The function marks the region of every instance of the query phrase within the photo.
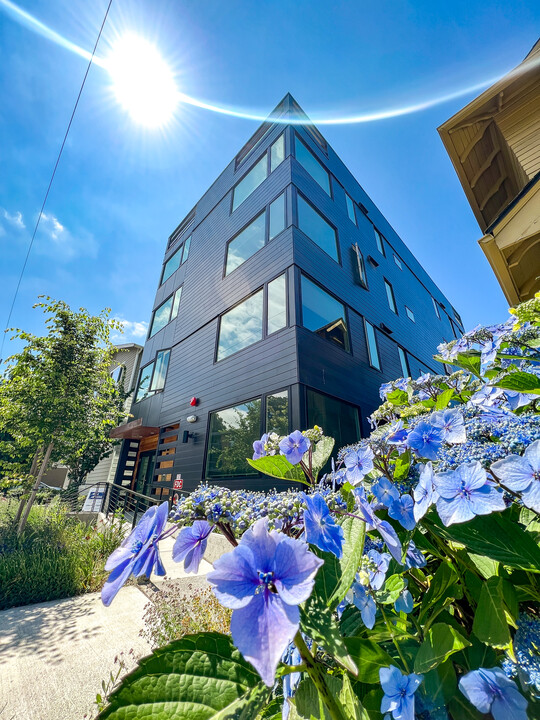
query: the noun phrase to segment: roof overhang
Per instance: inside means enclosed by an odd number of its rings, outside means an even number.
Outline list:
[[[158,434],[159,430],[159,427],[147,426],[143,425],[143,420],[140,418],[114,428],[110,433],[110,437],[114,439],[139,439]]]

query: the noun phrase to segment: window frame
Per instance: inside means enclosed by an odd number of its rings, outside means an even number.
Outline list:
[[[380,359],[380,354],[378,346],[376,330],[375,326],[364,317],[364,330],[366,339],[366,343],[368,355],[368,360],[370,367],[382,373],[382,367]],[[368,326],[372,329],[373,333],[373,337],[377,362],[379,364],[375,365],[373,362],[373,358],[372,354],[371,347],[369,340]]]
[[[321,391],[321,390],[310,385],[304,384],[303,387],[303,398],[305,410],[305,416],[306,424],[309,425],[308,408],[308,394],[310,391],[318,395],[323,396],[353,408],[356,412],[357,427],[359,440],[362,439],[362,411],[360,407],[354,403],[346,401],[327,392]]]
[[[360,284],[364,289],[369,290],[369,286],[367,276],[365,261],[362,251],[360,249],[358,242],[352,243],[352,248],[356,258],[359,277],[360,279]]]
[[[416,322],[413,310],[406,305],[405,306],[405,311],[408,318],[408,319],[414,323]]]
[[[439,320],[441,320],[441,317],[439,308],[439,304],[436,299],[432,296],[431,297],[432,301],[435,312],[436,315]]]
[[[334,200],[333,184],[332,179],[332,174],[328,168],[323,164],[305,141],[301,137],[297,131],[294,131],[293,136],[293,143],[294,157],[296,161],[305,171],[309,176],[325,193],[330,199]],[[302,162],[298,159],[296,151],[296,142],[297,138],[301,142],[328,177],[328,192],[309,171]]]
[[[328,220],[326,216],[317,209],[312,202],[308,200],[306,196],[297,188],[296,188],[296,218],[296,227],[307,239],[315,245],[331,259],[339,265],[342,266],[342,262],[338,228],[333,223]],[[333,229],[335,237],[336,250],[337,254],[337,259],[331,255],[309,235],[300,226],[298,206],[298,203],[300,197],[314,212],[318,214],[327,225]]]
[[[403,377],[410,377],[410,366],[408,361],[407,354],[406,350],[401,346],[397,344],[399,358],[402,372],[405,370]]]
[[[396,265],[402,272],[403,268],[401,260],[394,252],[393,255],[394,261]]]
[[[162,271],[160,281],[160,287],[171,277],[179,270],[186,261],[189,254],[190,247],[192,236],[192,234],[190,234],[163,263]],[[170,273],[166,278],[164,278],[165,270],[169,262],[180,253],[180,260],[177,268]],[[186,244],[188,249],[188,251],[184,259],[184,255]]]
[[[351,221],[356,226],[358,226],[357,218],[356,213],[356,204],[349,194],[344,190],[346,199],[346,207],[347,215]],[[353,217],[352,218],[349,210],[349,207],[351,208]],[[349,205],[350,202],[350,207]]]
[[[353,356],[351,332],[350,328],[349,309],[346,303],[341,300],[306,273],[300,270],[299,277],[300,277],[299,290],[299,302],[300,326],[309,332],[325,341],[330,342],[332,346],[335,346]],[[321,290],[331,298],[340,304],[344,310],[346,329],[347,333],[346,337],[347,341],[347,347],[341,347],[338,343],[334,342],[328,338],[321,337],[316,331],[311,330],[304,325],[303,293],[302,286],[302,277],[304,277],[310,282]]]
[[[396,315],[398,315],[398,313],[395,295],[392,284],[385,278],[383,278],[385,286],[385,290],[388,304],[390,310]]]
[[[386,258],[386,254],[384,244],[385,240],[384,236],[373,224],[373,228],[375,236],[375,240],[378,251]]]
[[[175,296],[180,290],[180,298],[178,302],[180,306],[181,298],[182,294],[183,284],[177,288],[161,302],[159,306],[153,310],[152,315],[152,319],[150,323],[148,335],[146,340],[149,340],[166,327],[178,316],[178,310],[174,318],[172,315],[174,307],[175,300]],[[169,319],[166,324],[162,326],[159,330],[152,332],[155,316],[157,311],[171,299],[172,297],[171,307],[169,315]]]
[[[153,359],[140,368],[136,385],[133,403],[134,404],[138,403],[164,391],[170,364],[170,359],[172,348],[162,348],[156,352]],[[158,354],[169,352],[169,358],[167,364],[167,368],[165,373],[165,377],[163,381],[163,387],[153,390],[151,388],[153,383],[155,372]],[[153,365],[152,372],[149,380],[147,394],[142,398],[138,399],[140,385],[144,370],[151,365]]]
[[[285,160],[287,156],[286,145],[285,130],[278,135],[278,136],[257,158],[236,182],[231,191],[230,211],[228,215],[232,215],[268,178]],[[252,171],[255,167],[266,155],[266,176],[235,208],[234,201],[235,191],[240,184]],[[284,155],[283,159],[272,171],[271,162],[271,153],[272,147],[283,137]],[[244,170],[243,163],[238,166],[237,170]]]

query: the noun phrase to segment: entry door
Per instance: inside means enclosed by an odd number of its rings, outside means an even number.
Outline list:
[[[150,495],[150,487],[153,480],[156,450],[151,450],[140,453],[135,488],[136,492],[146,495]]]

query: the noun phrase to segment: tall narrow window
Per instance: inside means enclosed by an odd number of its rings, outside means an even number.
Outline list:
[[[265,219],[266,215],[264,211],[233,239],[229,243],[227,249],[226,274],[230,273],[265,245]]]
[[[181,263],[182,256],[183,246],[182,246],[175,251],[175,252],[166,262],[164,266],[161,280],[161,284],[163,283],[177,270]]]
[[[357,442],[360,438],[360,429],[358,408],[335,398],[314,391],[307,388],[307,421],[308,427],[319,426],[323,428],[325,435],[335,438],[335,447],[342,447]]]
[[[265,432],[270,433],[274,432],[280,435],[285,435],[289,432],[288,399],[288,391],[287,390],[266,396],[266,407]]]
[[[394,295],[392,285],[386,280],[384,280],[386,293],[389,307],[393,312],[397,314],[397,312]]]
[[[365,319],[365,325],[367,342],[369,358],[370,365],[375,368],[379,370],[381,369],[377,344],[375,330],[373,326]]]
[[[261,289],[246,300],[224,314],[221,318],[217,357],[218,361],[262,339],[263,327],[263,290]]]
[[[135,398],[136,403],[164,389],[166,375],[170,357],[171,350],[167,349],[158,352],[154,361],[146,365],[140,372],[139,381]]]
[[[322,216],[317,210],[302,197],[298,194],[298,227],[323,250],[335,260],[339,262],[336,231]]]
[[[354,204],[353,201],[350,196],[346,193],[345,194],[346,199],[347,211],[348,215],[351,221],[356,224],[356,220]]]
[[[375,239],[376,241],[377,247],[380,253],[384,256],[385,256],[385,252],[383,238],[382,236],[376,228],[374,228]]]
[[[172,320],[176,318],[178,314],[179,307],[182,291],[182,286],[175,291],[173,302],[171,315],[170,320]]]
[[[283,192],[274,202],[272,202],[269,208],[269,240],[271,240],[285,228],[285,196]]]
[[[287,322],[286,282],[285,274],[283,274],[268,284],[267,334],[269,335],[286,326]]]
[[[408,306],[405,306],[406,313],[409,319],[413,322],[415,322],[415,318],[414,313]]]
[[[303,326],[320,336],[333,342],[348,351],[349,343],[348,329],[344,305],[330,295],[319,286],[303,275],[301,279],[302,301],[302,316]]]
[[[360,283],[364,288],[368,288],[367,278],[364,259],[362,252],[360,250],[358,243],[354,243],[352,247],[354,251],[357,263],[358,274]]]
[[[311,176],[323,189],[329,195],[331,195],[330,182],[330,177],[328,172],[311,151],[299,137],[295,134],[295,155],[297,160]]]
[[[270,151],[270,172],[273,172],[283,161],[285,157],[285,152],[284,133],[272,144]]]
[[[233,211],[266,179],[268,170],[267,154],[264,155],[235,187],[233,191],[233,202],[232,209]]]
[[[396,346],[398,347],[398,353],[403,377],[408,377],[410,373],[407,359],[405,351],[400,346]]]
[[[210,414],[209,432],[206,471],[207,477],[230,477],[240,475],[253,475],[257,472],[252,469],[245,459],[253,454],[253,438],[258,438],[260,434],[261,418],[261,399],[257,398]]]
[[[432,301],[436,316],[437,316],[440,321],[441,318],[439,308],[437,301],[432,297]]]
[[[393,254],[395,264],[397,265],[400,270],[402,270],[402,265],[401,261],[398,256],[394,254],[394,256]]]
[[[189,236],[185,241],[183,247],[183,252],[181,264],[184,264],[187,260],[190,248],[191,240],[191,236]]]

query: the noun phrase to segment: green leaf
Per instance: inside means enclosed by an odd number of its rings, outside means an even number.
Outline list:
[[[243,658],[228,636],[215,633],[201,633],[197,635],[187,635],[141,660],[137,668],[123,679],[119,688],[111,695],[108,707],[99,715],[99,719],[122,720],[135,717],[139,720],[173,719],[180,720],[253,720],[267,702],[271,689],[265,686],[256,672]]]
[[[268,455],[255,460],[247,458],[247,462],[258,471],[277,479],[300,482],[304,484],[309,484],[306,479],[299,465],[292,465],[283,455],[276,455],[272,456]]]
[[[533,374],[520,371],[515,371],[498,380],[497,382],[493,384],[496,387],[525,393],[540,394],[540,382],[538,377]]]
[[[459,354],[457,356],[450,364],[458,366],[480,378],[481,376],[480,370],[481,364],[481,357],[479,352],[475,351],[467,351]]]
[[[405,582],[402,576],[396,574],[389,577],[381,590],[375,593],[376,602],[384,604],[393,604],[398,599],[405,587]]]
[[[473,553],[468,553],[469,557],[478,571],[484,579],[487,579],[498,574],[499,564],[498,562],[482,555],[477,555]]]
[[[394,467],[393,476],[396,481],[400,481],[404,480],[408,477],[411,461],[411,455],[410,451],[406,451],[397,457],[394,461]]]
[[[429,589],[423,598],[423,611],[427,611],[431,605],[444,596],[449,588],[455,583],[458,577],[454,570],[446,563],[440,564],[431,580]]]
[[[423,690],[433,704],[433,711],[443,708],[450,699],[455,696],[457,689],[457,678],[453,663],[450,659],[424,675]],[[435,711],[432,715],[436,715]]]
[[[334,447],[335,441],[333,438],[324,436],[315,444],[312,456],[312,463],[313,473],[316,479],[319,472],[325,464],[331,455]]]
[[[414,671],[417,673],[426,673],[433,669],[445,661],[454,653],[458,652],[471,644],[468,640],[453,628],[443,623],[436,623],[430,628],[424,641],[420,647],[414,663]]]
[[[355,518],[345,517],[340,523],[344,533],[343,554],[339,561],[339,582],[330,596],[328,600],[330,607],[335,608],[343,599],[350,588],[353,582],[361,562],[363,552],[365,536],[365,523]]]
[[[480,714],[465,698],[461,693],[457,693],[450,701],[448,706],[452,717],[461,720],[486,720],[486,714]]]
[[[488,668],[492,667],[496,664],[497,658],[496,651],[492,648],[485,644],[480,642],[476,637],[471,636],[472,645],[466,650],[466,656],[470,669],[475,669],[481,667]]]
[[[330,714],[324,705],[316,687],[311,678],[305,677],[300,683],[295,694],[294,701],[295,706],[298,717],[304,720],[331,720]],[[324,680],[329,690],[334,696],[338,696],[342,689],[342,684],[339,678],[330,675],[326,675]]]
[[[527,532],[536,533],[540,533],[540,519],[538,515],[531,509],[524,507],[522,507],[520,511],[519,518],[519,522],[526,527]]]
[[[389,395],[386,396],[387,401],[396,406],[404,405],[408,403],[408,396],[407,392],[397,389],[387,394]]]
[[[370,720],[368,713],[363,707],[361,702],[354,692],[348,675],[344,673],[342,686],[339,698],[344,716],[349,720]]]
[[[501,513],[495,513],[485,516],[478,516],[466,523],[453,525],[445,527],[437,516],[433,512],[424,518],[423,522],[432,532],[445,540],[455,541],[464,545],[468,551],[480,555],[484,555],[505,565],[535,573],[540,573],[540,549],[531,534],[527,533],[519,524],[511,520],[508,511]]]
[[[473,631],[480,641],[495,648],[507,648],[511,642],[511,637],[506,617],[503,590],[503,579],[499,577],[491,577],[483,585],[473,623]]]
[[[340,626],[341,632],[344,637],[352,637],[356,635],[360,629],[364,627],[360,612],[354,605],[348,605],[344,610],[340,620]]]
[[[454,389],[450,388],[451,389],[444,390],[437,398],[435,405],[435,410],[442,410],[446,408],[452,399],[454,395]]]
[[[379,645],[367,639],[355,637],[349,637],[345,639],[345,644],[350,655],[354,661],[358,669],[358,673],[357,677],[358,681],[370,684],[379,684],[379,670],[383,667],[388,667],[395,663],[391,656]]]

